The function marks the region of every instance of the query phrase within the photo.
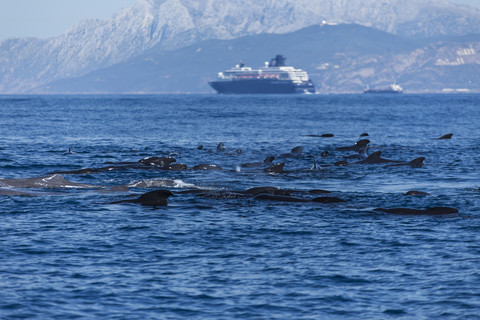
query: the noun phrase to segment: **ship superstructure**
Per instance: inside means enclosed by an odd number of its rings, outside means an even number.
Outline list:
[[[387,87],[381,88],[371,88],[368,86],[364,89],[364,93],[388,93],[399,94],[403,93],[403,88],[399,85],[395,83],[393,83]]]

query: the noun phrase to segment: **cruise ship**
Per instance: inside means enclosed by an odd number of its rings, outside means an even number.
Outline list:
[[[399,85],[395,83],[394,83],[389,86],[390,87],[380,88],[371,88],[368,86],[364,89],[364,93],[368,94],[373,93],[380,93],[395,94],[399,94],[403,93],[403,88]]]
[[[315,88],[306,71],[285,65],[285,58],[281,55],[277,55],[269,62],[265,62],[265,66],[258,69],[253,69],[247,66],[243,63],[239,64],[232,68],[223,72],[218,72],[218,77],[216,81],[209,82],[209,85],[220,94],[310,94],[315,93]]]

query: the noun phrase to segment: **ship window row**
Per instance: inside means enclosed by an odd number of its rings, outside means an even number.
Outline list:
[[[285,72],[281,73],[275,72],[230,72],[222,72],[218,74],[219,79],[220,78],[228,79],[237,78],[271,78],[288,79],[295,80],[308,81],[308,77],[307,73],[303,71],[297,72]]]

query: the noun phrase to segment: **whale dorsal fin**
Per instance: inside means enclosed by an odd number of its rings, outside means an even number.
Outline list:
[[[302,154],[303,150],[304,149],[300,146],[298,146],[294,148],[291,150],[291,154],[292,153],[296,155],[298,155]]]
[[[265,163],[272,163],[275,158],[274,156],[270,156],[265,159],[264,160]]]
[[[418,158],[417,158],[409,162],[408,165],[412,166],[413,167],[421,167],[423,166],[423,162],[425,159],[425,157],[420,157]]]
[[[451,139],[453,135],[452,133],[448,133],[450,134],[446,134],[440,137],[439,139]]]
[[[381,158],[380,157],[382,153],[382,151],[377,151],[371,154],[364,160],[363,161],[367,163],[374,163],[380,161]]]

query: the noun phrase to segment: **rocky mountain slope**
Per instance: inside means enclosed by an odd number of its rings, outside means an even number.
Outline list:
[[[202,40],[215,39],[234,39],[242,36],[269,33],[281,34],[295,31],[308,26],[320,23],[324,20],[337,23],[355,23],[373,27],[396,34],[420,37],[429,36],[465,34],[474,30],[480,30],[480,10],[471,7],[454,5],[444,0],[264,0],[139,0],[135,6],[119,11],[108,20],[90,19],[77,24],[62,36],[50,39],[10,39],[0,44],[0,92],[26,92],[44,84],[61,79],[79,77],[95,70],[116,64],[154,49],[159,52],[181,48]]]
[[[272,34],[264,34],[229,40],[208,40],[171,51],[163,52],[154,49],[143,55],[107,68],[101,69],[81,77],[54,82],[36,89],[37,92],[64,93],[81,93],[86,92],[109,93],[214,93],[208,85],[208,81],[214,80],[217,72],[227,69],[242,61],[253,67],[261,66],[276,54],[285,54],[288,64],[308,71],[319,93],[360,93],[366,85],[377,86],[385,86],[395,81],[399,82],[407,92],[440,92],[446,89],[469,89],[480,93],[480,35],[460,36],[440,39],[414,40],[375,29],[352,24],[316,25],[291,33],[278,35]]]

